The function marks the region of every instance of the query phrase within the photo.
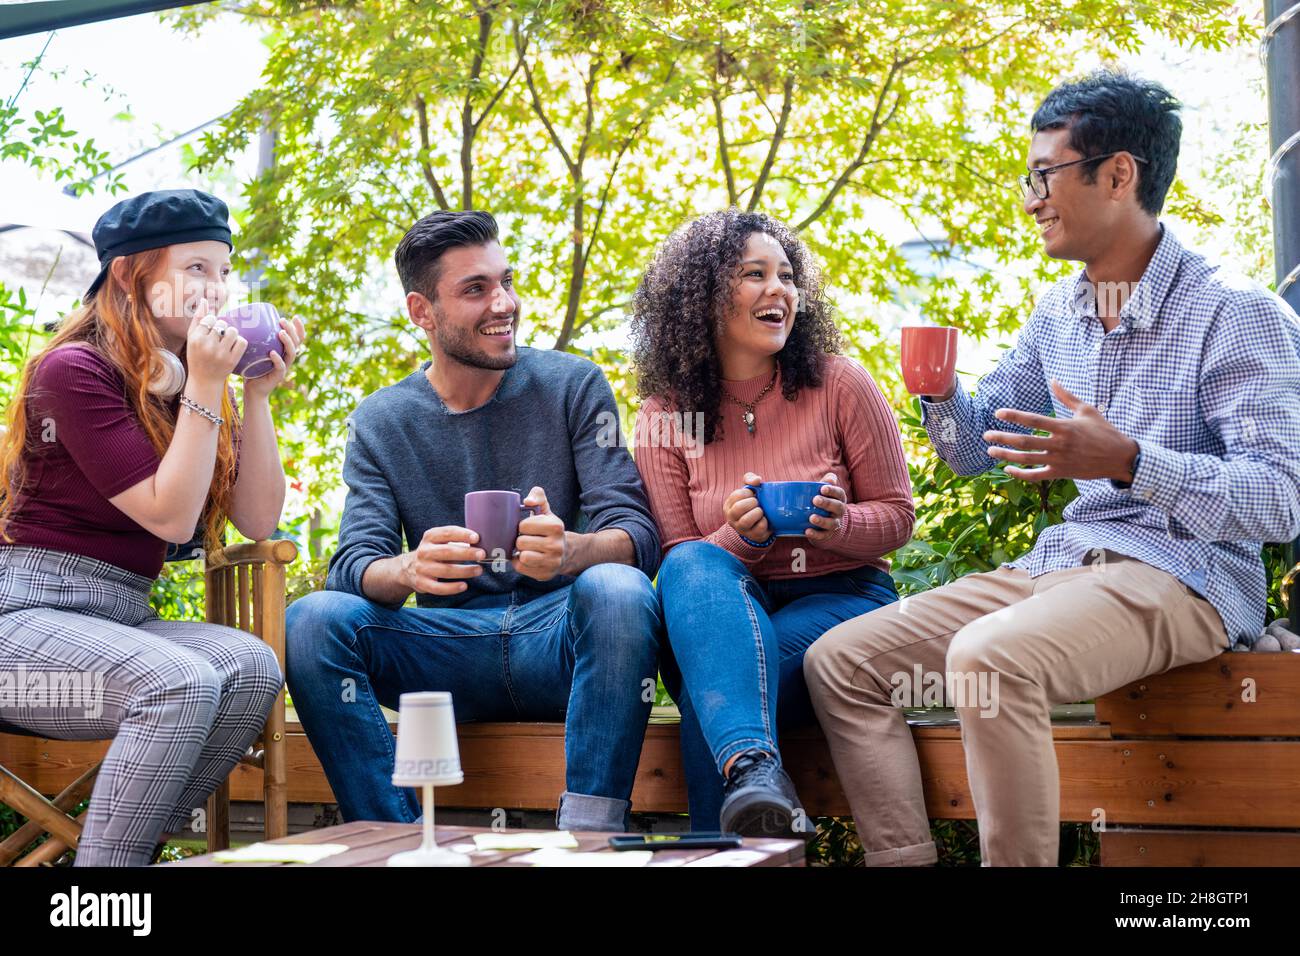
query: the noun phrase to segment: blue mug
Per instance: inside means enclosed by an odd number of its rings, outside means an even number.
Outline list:
[[[823,482],[805,481],[772,481],[756,485],[746,485],[755,495],[773,534],[779,537],[788,536],[803,536],[808,528],[813,527],[809,519],[814,514],[830,517],[829,511],[813,506],[813,500],[820,492]]]

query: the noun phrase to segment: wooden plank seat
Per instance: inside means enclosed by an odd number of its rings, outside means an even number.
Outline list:
[[[1103,862],[1158,862],[1190,858],[1211,864],[1226,860],[1296,860],[1300,842],[1290,830],[1300,830],[1300,654],[1232,654],[1144,679],[1099,698],[1094,705],[1072,705],[1054,710],[1053,733],[1061,780],[1061,820],[1100,824]],[[551,810],[564,786],[563,725],[552,723],[461,724],[459,738],[466,783],[438,790],[439,807]],[[929,815],[937,819],[974,819],[959,729],[950,711],[913,711],[908,714],[920,758]],[[680,762],[677,721],[671,712],[659,712],[648,727],[633,794],[634,810],[650,813],[686,813],[686,797]],[[106,744],[0,736],[0,764],[20,770],[33,788],[56,794],[96,761]],[[783,755],[805,807],[814,816],[849,816],[821,730],[811,726],[782,736]],[[330,803],[334,798],[314,753],[296,720],[285,723],[286,798],[293,803]],[[236,801],[264,798],[262,771],[241,765],[231,777],[230,794]],[[1187,827],[1240,828],[1233,840],[1203,841],[1191,856]],[[1263,849],[1255,857],[1241,848],[1256,843]]]

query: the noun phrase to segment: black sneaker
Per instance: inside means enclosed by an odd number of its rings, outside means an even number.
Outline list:
[[[774,757],[765,751],[752,750],[742,752],[734,761],[724,784],[724,797],[720,817],[721,831],[754,837],[806,837],[796,823],[802,824],[805,818],[791,781]]]

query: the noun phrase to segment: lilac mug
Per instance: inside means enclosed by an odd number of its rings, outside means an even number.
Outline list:
[[[521,505],[521,495],[517,491],[486,490],[467,493],[465,497],[465,527],[479,534],[478,547],[486,553],[486,559],[480,563],[484,566],[496,568],[496,561],[508,562],[514,555],[519,524],[522,519],[537,514],[536,506]]]
[[[283,360],[285,356],[283,343],[278,338],[280,317],[276,308],[268,303],[257,302],[242,306],[220,316],[220,319],[236,329],[238,333],[248,341],[248,346],[233,371],[247,379],[260,377],[274,370],[274,364],[270,358],[270,352],[278,352]]]

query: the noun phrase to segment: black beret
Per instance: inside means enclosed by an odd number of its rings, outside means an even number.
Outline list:
[[[85,299],[90,299],[104,281],[111,259],[175,244],[209,240],[220,241],[233,248],[226,204],[218,198],[194,189],[172,189],[146,192],[119,202],[99,218],[91,232],[101,267],[100,272],[86,293]]]

